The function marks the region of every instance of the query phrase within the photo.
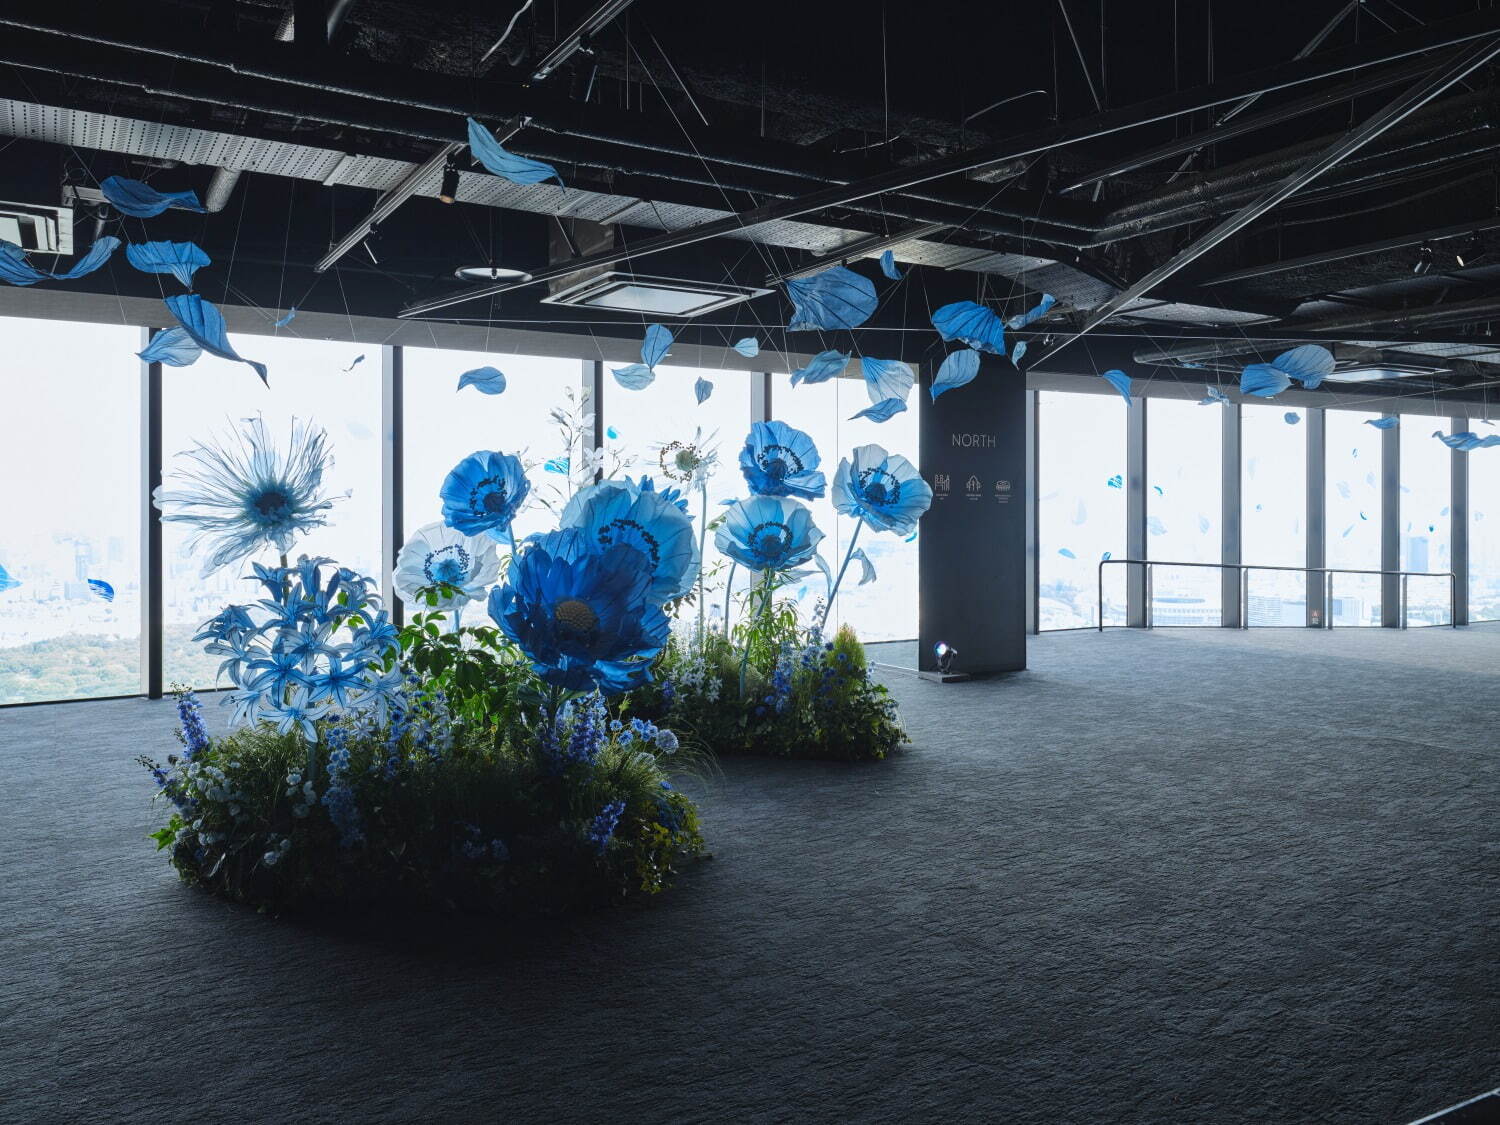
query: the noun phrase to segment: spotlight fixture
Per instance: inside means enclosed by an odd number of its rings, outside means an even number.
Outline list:
[[[440,190],[438,196],[439,200],[447,205],[455,202],[459,186],[459,170],[456,164],[451,160],[444,165]]]
[[[943,641],[939,641],[934,646],[934,652],[937,662],[939,673],[946,676],[952,672],[952,665],[957,655],[957,650]]]
[[[1412,268],[1413,275],[1423,276],[1431,270],[1434,259],[1434,251],[1430,243],[1422,243],[1417,259]]]
[[[1466,268],[1473,265],[1488,253],[1481,235],[1476,231],[1469,238],[1463,247],[1454,254],[1457,265],[1461,268]]]
[[[523,270],[501,267],[491,264],[484,266],[469,266],[456,269],[454,276],[461,280],[477,283],[492,283],[502,281],[525,281],[531,279],[531,274]]]

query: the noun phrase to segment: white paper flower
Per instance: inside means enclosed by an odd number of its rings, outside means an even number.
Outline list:
[[[443,582],[462,591],[461,597],[439,597],[438,608],[447,609],[455,605],[483,599],[499,576],[500,565],[495,542],[487,536],[468,536],[441,522],[434,522],[417,529],[398,554],[394,578],[395,590],[408,604],[415,601],[419,590]]]

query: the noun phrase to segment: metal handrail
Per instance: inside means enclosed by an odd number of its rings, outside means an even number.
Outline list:
[[[1103,618],[1104,570],[1105,565],[1145,566],[1145,628],[1154,628],[1152,603],[1154,586],[1152,567],[1159,566],[1234,569],[1241,573],[1240,590],[1240,629],[1249,629],[1249,585],[1244,573],[1253,570],[1292,572],[1308,575],[1319,573],[1325,576],[1323,628],[1333,629],[1333,576],[1337,573],[1382,576],[1399,576],[1401,580],[1400,611],[1400,629],[1407,629],[1409,578],[1414,577],[1448,578],[1450,588],[1450,626],[1456,629],[1457,577],[1455,572],[1425,572],[1398,570],[1391,571],[1340,567],[1305,567],[1234,563],[1193,562],[1152,559],[1106,558],[1098,562],[1098,632],[1106,628]]]

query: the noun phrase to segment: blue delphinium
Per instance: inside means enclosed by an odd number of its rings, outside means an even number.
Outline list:
[[[836,474],[831,497],[838,512],[858,518],[875,530],[907,535],[914,531],[918,521],[931,505],[932,491],[915,467],[903,456],[887,453],[880,445],[870,444],[853,449],[852,457],[841,462]]]
[[[799,566],[812,559],[824,534],[813,524],[810,510],[798,501],[785,497],[758,496],[730,504],[715,535],[715,544],[719,550],[739,564],[755,571],[782,570]]]
[[[180,735],[184,748],[183,758],[190,761],[195,755],[209,746],[210,742],[203,720],[201,706],[194,692],[187,690],[179,693],[177,697],[177,707],[181,726]]]
[[[463,460],[450,471],[440,488],[443,522],[466,535],[486,534],[500,542],[510,542],[512,523],[527,499],[531,487],[520,460],[514,456],[492,451],[478,451]]]
[[[825,475],[816,469],[821,460],[815,445],[807,434],[778,420],[754,423],[739,458],[742,472],[752,493],[764,496],[791,496],[810,500],[823,497],[826,486]]]
[[[648,560],[651,579],[646,600],[658,605],[683,596],[692,589],[697,575],[697,551],[690,518],[679,504],[686,502],[673,490],[657,491],[649,477],[636,482],[628,478],[622,481],[604,481],[576,492],[559,517],[562,529],[576,529],[596,551],[623,544],[637,550]]]
[[[606,805],[594,819],[587,837],[601,855],[604,853],[625,808],[625,801],[617,800]]]
[[[175,473],[172,481],[157,488],[152,498],[164,521],[183,522],[193,529],[186,547],[190,552],[205,541],[210,548],[201,570],[204,575],[272,545],[283,554],[290,551],[297,536],[328,523],[324,514],[334,502],[322,494],[324,472],[332,462],[325,430],[293,420],[292,438],[284,455],[275,450],[263,418],[247,418],[235,442],[206,443],[178,455],[189,464]]]
[[[350,754],[345,745],[346,732],[341,727],[333,727],[328,732],[327,742],[330,747],[327,766],[328,784],[322,800],[328,811],[329,818],[339,835],[340,846],[347,848],[364,840],[360,810],[348,776]]]

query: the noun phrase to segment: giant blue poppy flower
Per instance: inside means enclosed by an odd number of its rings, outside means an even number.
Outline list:
[[[469,536],[440,522],[434,522],[419,528],[409,539],[398,554],[393,575],[393,584],[399,596],[411,604],[416,604],[418,592],[442,584],[454,590],[436,599],[438,608],[448,609],[482,599],[499,574],[500,565],[494,544],[488,537]]]
[[[502,632],[524,652],[541,680],[567,690],[616,694],[648,682],[650,661],[668,641],[670,622],[650,595],[654,577],[646,554],[620,543],[599,549],[584,531],[569,528],[534,537],[512,564],[505,583],[491,591],[487,610]]]
[[[531,487],[520,460],[514,456],[492,451],[477,451],[459,463],[447,476],[440,490],[443,520],[449,526],[467,535],[488,534],[499,542],[509,542],[510,526],[527,498]]]
[[[746,443],[740,454],[741,469],[751,491],[759,496],[790,496],[817,500],[825,494],[826,482],[824,474],[816,469],[821,459],[810,436],[778,420],[754,423]]]
[[[904,457],[888,453],[879,445],[871,444],[854,448],[851,459],[842,460],[836,473],[831,496],[835,507],[839,512],[860,518],[874,530],[889,531],[904,535],[914,531],[918,521],[931,505],[932,491],[914,466]]]
[[[797,500],[778,496],[757,496],[730,505],[714,538],[718,550],[741,565],[755,571],[784,570],[803,565],[813,557],[824,534],[813,524],[810,510]]]
[[[325,430],[293,420],[292,436],[284,456],[277,451],[262,417],[246,419],[237,442],[205,443],[178,455],[189,465],[173,474],[173,479],[153,492],[153,500],[165,521],[186,523],[194,530],[186,546],[190,552],[205,540],[211,549],[202,567],[202,575],[273,545],[285,555],[298,535],[327,524],[326,512],[334,501],[322,495],[323,474],[331,461]]]
[[[638,483],[628,478],[621,481],[607,480],[580,490],[571,498],[560,518],[560,527],[579,529],[597,551],[620,544],[632,547],[647,557],[653,577],[648,599],[657,605],[682,597],[692,589],[696,579],[697,548],[690,518],[678,505],[672,492],[657,492],[648,477]]]

